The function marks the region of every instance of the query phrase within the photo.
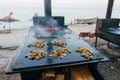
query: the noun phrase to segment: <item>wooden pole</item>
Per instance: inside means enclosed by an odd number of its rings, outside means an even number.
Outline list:
[[[109,0],[108,3],[108,5],[106,14],[106,18],[111,18],[112,11],[114,2],[114,0]],[[109,48],[109,42],[108,40],[108,45],[107,45]]]
[[[112,11],[114,2],[114,0],[109,0],[108,3],[107,11],[106,14],[106,18],[111,18]]]
[[[51,0],[44,0],[44,4],[45,16],[46,16],[50,17],[52,13],[51,8]]]

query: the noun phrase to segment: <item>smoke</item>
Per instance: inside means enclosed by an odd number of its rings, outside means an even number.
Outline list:
[[[58,26],[58,21],[50,17],[51,18],[48,18],[47,22],[46,20],[46,25],[51,26],[49,27],[54,27]]]

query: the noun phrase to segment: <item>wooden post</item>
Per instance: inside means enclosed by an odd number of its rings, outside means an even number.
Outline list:
[[[44,0],[44,4],[45,16],[46,16],[50,17],[52,12],[51,9],[51,0]]]
[[[114,2],[114,0],[109,0],[107,10],[106,14],[106,18],[111,18],[112,11]]]
[[[108,3],[107,11],[106,14],[106,18],[111,18],[112,11],[114,2],[114,0],[109,0]],[[109,47],[109,40],[108,43],[107,47]]]

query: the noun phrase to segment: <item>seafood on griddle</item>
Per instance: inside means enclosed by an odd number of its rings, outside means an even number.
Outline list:
[[[62,47],[66,47],[67,43],[66,43],[63,41],[58,40],[54,40],[50,42],[51,44]]]
[[[55,50],[48,56],[53,57],[55,57],[62,58],[68,54],[72,52],[72,51],[66,48],[59,48]]]
[[[77,53],[78,51],[81,55],[82,56],[86,58],[92,58],[94,52],[91,50],[89,50],[85,48],[77,47],[76,50]]]
[[[40,59],[44,57],[45,57],[46,53],[44,50],[32,50],[31,53],[27,54],[25,54],[25,57],[31,59]]]
[[[42,48],[44,45],[45,47],[45,45],[44,41],[36,41],[38,42],[33,42],[29,44],[28,43],[28,47],[34,46],[32,47],[38,47]]]

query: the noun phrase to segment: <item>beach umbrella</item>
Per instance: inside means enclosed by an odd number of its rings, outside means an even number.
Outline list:
[[[11,17],[13,14],[13,12],[10,12],[8,16],[4,16],[6,17],[0,19],[0,21],[4,22],[8,22],[9,24],[9,30],[10,28],[10,24],[11,22],[20,21],[17,19],[15,19]]]

